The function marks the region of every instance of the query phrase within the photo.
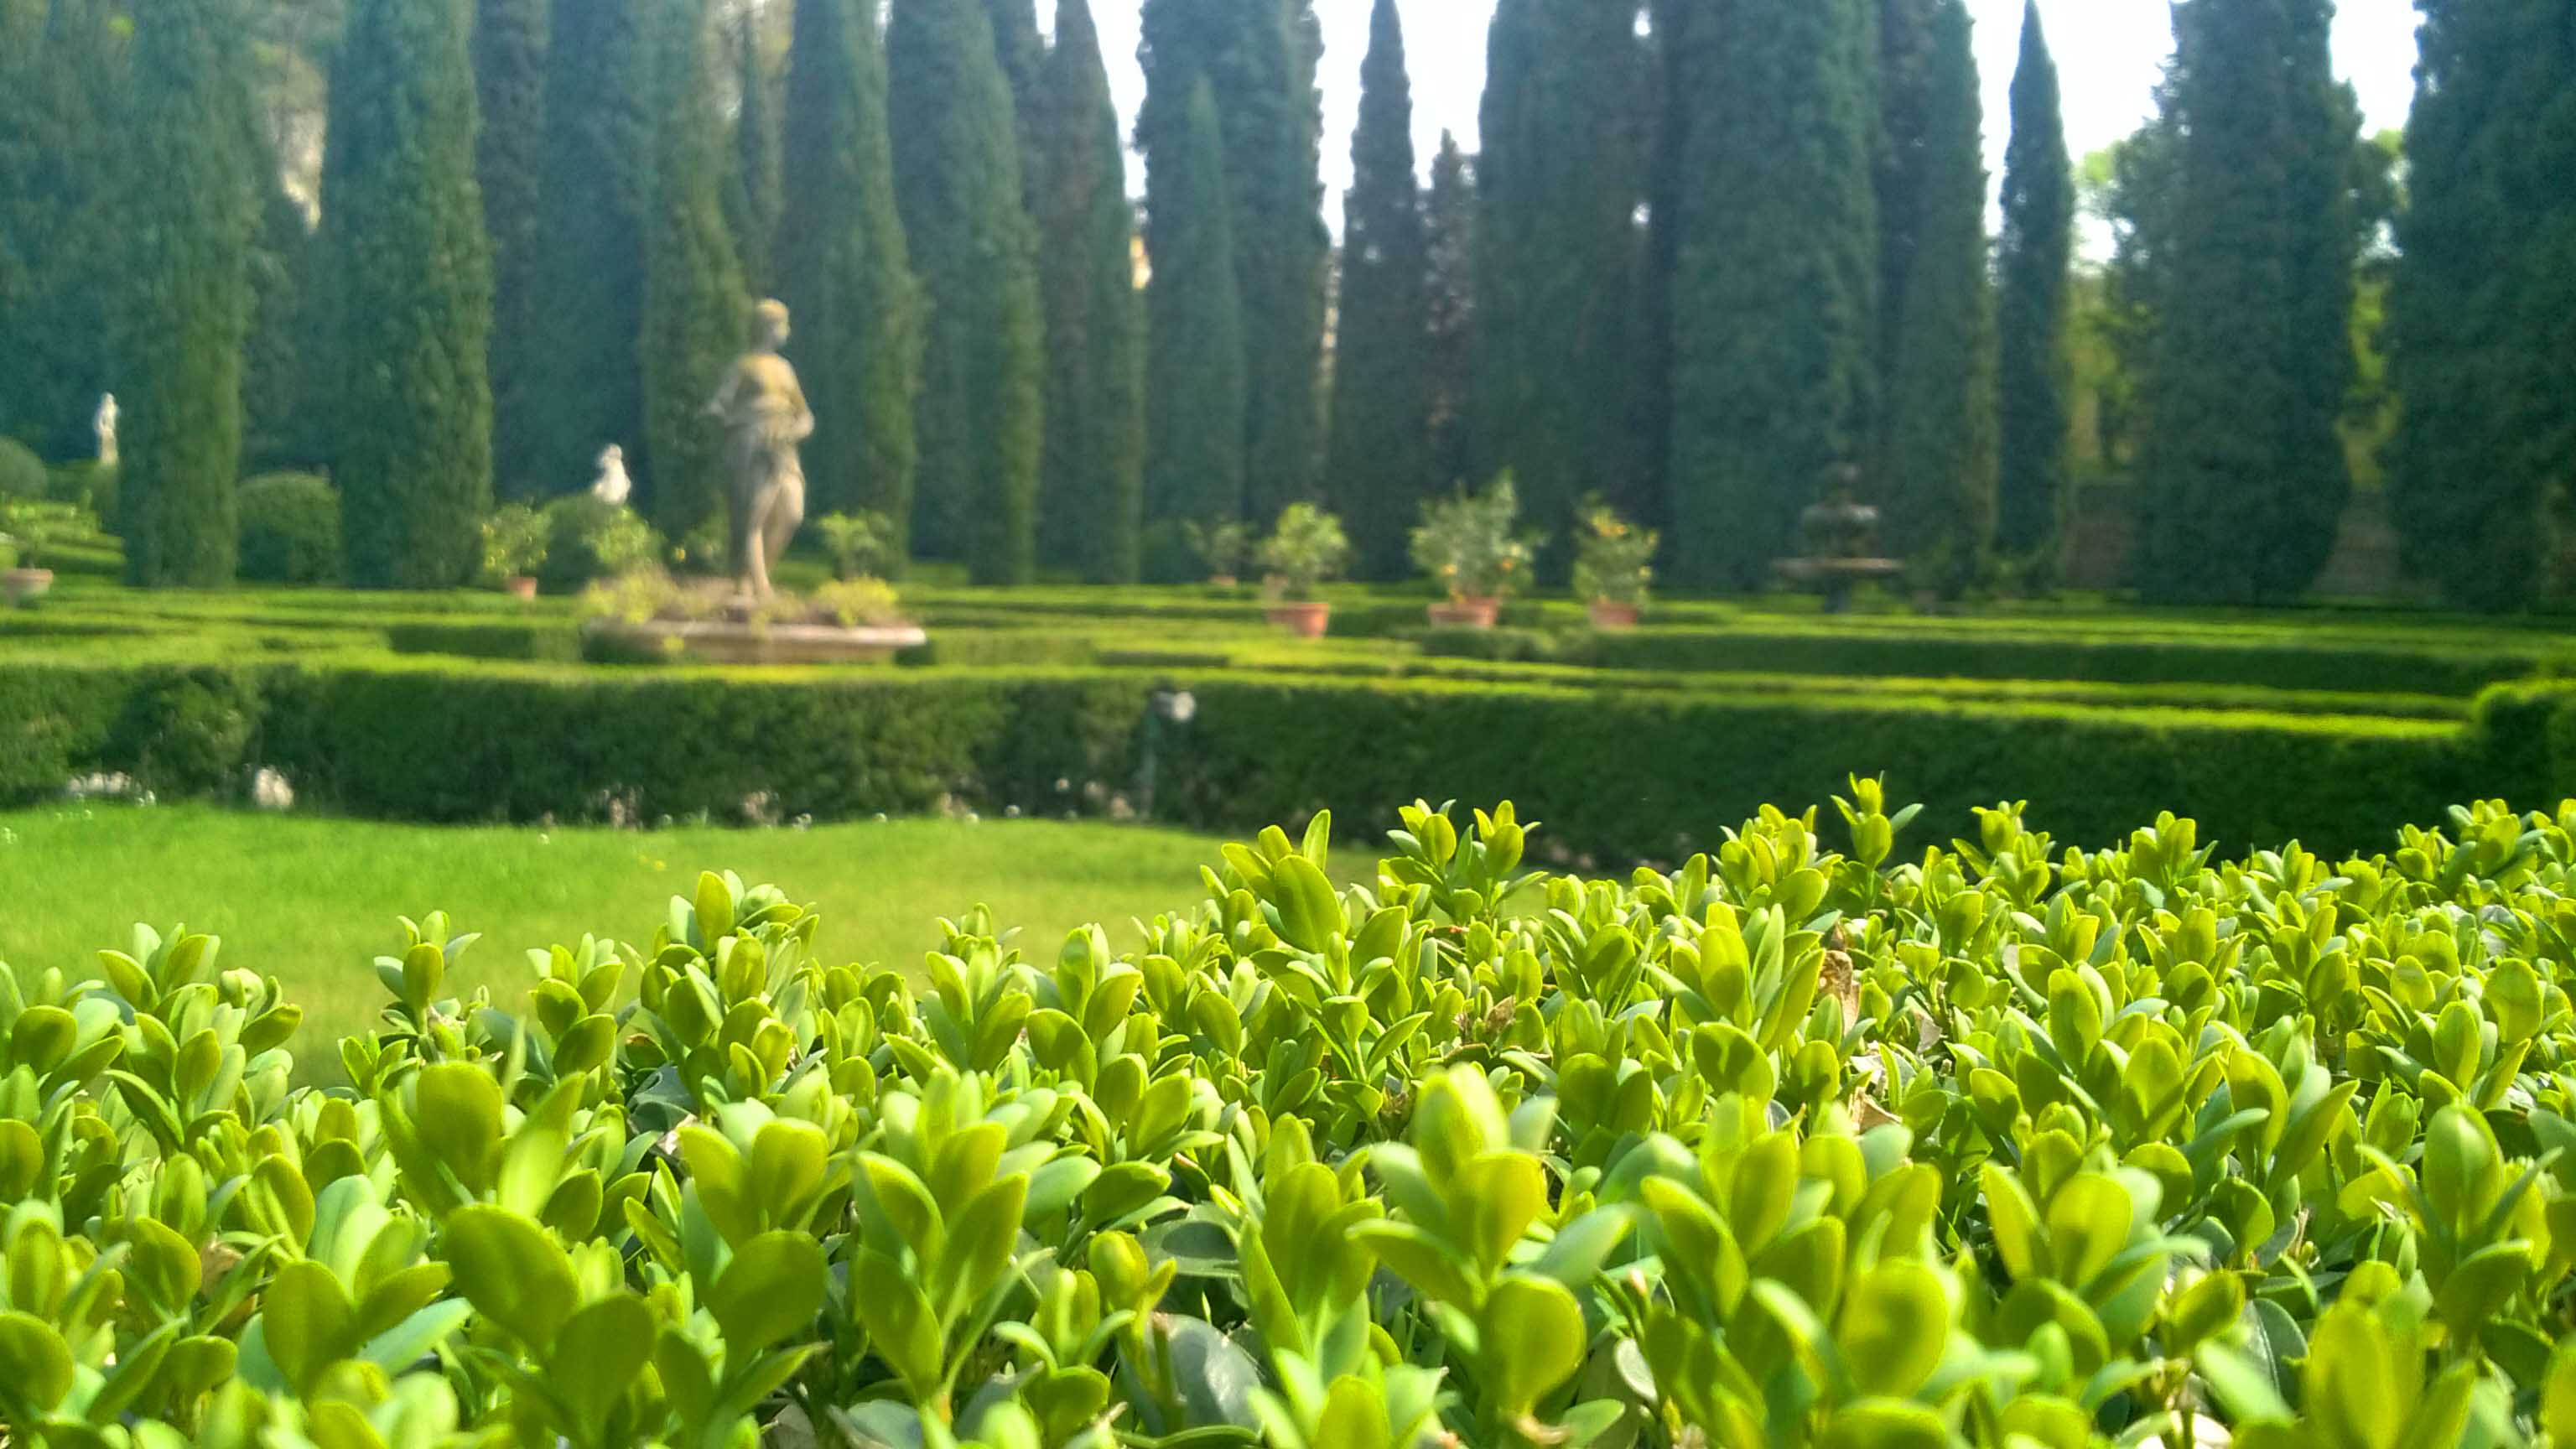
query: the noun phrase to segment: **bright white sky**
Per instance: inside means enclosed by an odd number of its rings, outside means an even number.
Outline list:
[[[2070,150],[2079,157],[2132,131],[2152,109],[2151,90],[2172,44],[2167,0],[2039,0],[2051,46],[2059,67]],[[1444,126],[1473,151],[1492,0],[1399,0],[1405,26],[1420,161],[1425,170]],[[2338,69],[2357,86],[2369,129],[2403,126],[2411,99],[2416,27],[2411,0],[2341,0],[2336,39]],[[1350,177],[1349,137],[1356,118],[1359,67],[1366,44],[1371,0],[1316,0],[1327,43],[1321,72],[1325,117],[1324,171],[1328,220],[1339,230],[1341,194]],[[1984,87],[1990,171],[1999,175],[2008,126],[2008,90],[2017,57],[2022,0],[1967,0],[1977,22],[1977,49]],[[1121,111],[1131,118],[1144,86],[1136,60],[1138,0],[1094,0],[1095,15]],[[1041,5],[1042,23],[1051,17],[1052,5]]]

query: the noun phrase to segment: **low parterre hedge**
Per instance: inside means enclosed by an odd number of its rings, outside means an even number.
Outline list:
[[[29,661],[0,669],[0,801],[39,799],[79,774],[122,771],[163,794],[222,793],[262,766],[284,772],[302,800],[354,813],[419,820],[737,818],[748,800],[824,820],[965,805],[1053,814],[1130,806],[1179,823],[1225,828],[1315,812],[1378,813],[1419,795],[1490,799],[1510,790],[1552,819],[1549,848],[1606,861],[1677,860],[1766,799],[1819,795],[1858,760],[1953,820],[2009,786],[2040,824],[2071,840],[2102,842],[2165,801],[2185,805],[2219,839],[2291,838],[2338,850],[2385,844],[2389,820],[2437,821],[2446,800],[2485,795],[2556,798],[2525,734],[2548,719],[2524,710],[2518,730],[2480,723],[1969,700],[1951,694],[1577,689],[1562,683],[1353,678],[1196,667],[864,671],[637,669],[377,657],[226,666]],[[456,626],[498,639],[514,626]]]
[[[212,938],[139,929],[124,950],[0,971],[0,1427],[8,1443],[77,1446],[849,1446],[1679,1449],[1683,1446],[2532,1446],[2576,1440],[2575,818],[2462,808],[2392,853],[2339,859],[2288,848],[2224,858],[2170,814],[2100,853],[2065,849],[2003,809],[1944,846],[1855,781],[1830,820],[1766,810],[1678,869],[1607,880],[1526,872],[1537,823],[1408,807],[1385,860],[1337,887],[1328,820],[1224,850],[1201,891],[1118,947],[1096,926],[1027,957],[980,911],[950,925],[923,978],[829,956],[818,917],[778,889],[707,874],[643,937],[532,948],[519,986],[452,994],[466,923],[406,919],[376,966],[386,1000],[375,1029],[320,1048],[339,1082],[297,1086],[297,1009],[274,978],[222,967]]]

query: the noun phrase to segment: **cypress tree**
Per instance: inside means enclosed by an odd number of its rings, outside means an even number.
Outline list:
[[[129,123],[126,48],[107,0],[58,0],[16,26],[0,63],[0,216],[0,399],[0,431],[48,455],[85,456],[90,448],[90,423],[100,394],[118,385],[112,375],[113,301],[126,283],[121,247],[131,230],[121,209],[128,191],[119,184]]]
[[[784,216],[777,247],[778,273],[796,332],[788,348],[818,421],[804,452],[811,513],[870,509],[887,515],[897,541],[911,538],[916,451],[913,406],[921,374],[920,300],[896,206],[886,108],[886,69],[870,8],[855,0],[804,0],[795,7],[783,136]]]
[[[567,486],[574,480],[541,472],[547,411],[553,406],[551,371],[544,351],[550,311],[548,212],[545,185],[548,0],[478,0],[471,42],[479,122],[476,170],[492,257],[493,314],[489,369],[493,400],[493,449],[497,491],[507,498],[530,499]]]
[[[781,139],[775,81],[766,62],[757,12],[746,11],[736,34],[735,56],[739,105],[734,130],[735,156],[725,188],[728,221],[748,291],[761,298],[775,293],[777,281],[772,259],[783,205]]]
[[[232,582],[236,547],[235,486],[241,439],[240,357],[248,318],[248,253],[256,215],[256,138],[244,13],[235,0],[154,0],[137,18],[132,60],[134,152],[189,184],[137,186],[129,200],[131,275],[121,297],[129,309],[121,330],[121,483],[129,581],[146,586],[214,587]]]
[[[1433,161],[1424,207],[1429,278],[1427,286],[1429,473],[1434,488],[1446,488],[1468,477],[1468,424],[1476,322],[1474,279],[1475,188],[1469,160],[1446,130]]]
[[[263,169],[264,196],[249,261],[250,318],[244,346],[242,397],[244,421],[243,470],[252,473],[320,463],[322,458],[305,455],[309,437],[301,329],[307,318],[302,295],[315,266],[315,245],[302,207],[283,190],[273,164]]]
[[[344,330],[334,474],[339,483],[350,580],[361,587],[440,588],[465,583],[480,564],[480,529],[492,500],[492,405],[487,369],[493,303],[491,261],[475,174],[476,112],[464,5],[458,0],[354,0],[331,95],[325,198],[331,211],[334,282]]]
[[[1760,588],[1794,537],[1797,519],[1839,468],[1865,456],[1877,244],[1873,182],[1872,14],[1861,0],[1736,0],[1692,29],[1687,73],[1703,105],[1689,127],[1676,288],[1671,563],[1678,580],[1703,586]]]
[[[2170,89],[2180,138],[2171,255],[2161,262],[2163,300],[2144,397],[2150,423],[2141,457],[2139,585],[2146,597],[2165,602],[2252,603],[2292,598],[2304,590],[2327,558],[2350,483],[2337,427],[2353,371],[2349,319],[2356,234],[2348,219],[2350,167],[2355,145],[2350,112],[2336,102],[2326,51],[2326,0],[2189,0],[2176,7],[2177,52]]]
[[[631,0],[553,0],[544,103],[545,292],[539,300],[544,391],[530,410],[539,431],[526,465],[541,492],[569,492],[587,484],[599,449],[614,442],[649,470],[642,432],[641,363],[635,346],[642,327],[646,217],[652,194],[653,72],[646,7]]]
[[[1638,282],[1636,408],[1641,459],[1630,501],[1634,516],[1657,528],[1668,522],[1669,463],[1673,402],[1673,306],[1681,242],[1681,198],[1690,121],[1700,101],[1689,87],[1690,34],[1708,9],[1705,0],[1648,0],[1651,23],[1651,100],[1646,161],[1647,238]]]
[[[1354,574],[1360,578],[1398,579],[1408,573],[1407,534],[1422,499],[1435,490],[1429,470],[1429,270],[1421,192],[1414,171],[1411,100],[1400,20],[1394,0],[1375,0],[1370,45],[1362,66],[1358,124],[1352,142],[1354,181],[1345,202],[1338,344],[1335,358],[1328,496],[1358,542]]]
[[[2030,582],[2044,588],[2054,581],[2072,497],[2069,475],[2068,324],[2074,198],[2070,161],[2064,136],[2057,73],[2034,0],[2024,11],[2019,59],[2011,90],[2011,128],[2002,193],[2003,227],[1999,250],[1998,550],[2021,563]]]
[[[1047,323],[1045,425],[1041,472],[1040,535],[1045,557],[1075,562],[1090,582],[1133,582],[1139,574],[1144,435],[1143,314],[1134,283],[1134,214],[1126,193],[1119,125],[1088,0],[1058,0],[1053,39],[1040,79],[1038,132],[1047,149],[1033,161],[1043,178],[1038,210],[1040,285]]]
[[[1994,307],[1989,279],[1981,99],[1965,0],[1933,0],[1922,14],[1922,51],[1914,79],[1912,130],[1889,135],[1909,180],[1881,195],[1907,208],[1898,222],[1882,217],[1884,238],[1901,241],[1899,265],[1887,272],[1882,304],[1887,317],[1877,482],[1887,503],[1886,537],[1902,546],[1922,583],[1952,595],[1981,578],[1995,527]]]
[[[918,253],[929,310],[921,392],[916,411],[921,489],[929,509],[915,524],[915,541],[935,551],[943,544],[962,552],[976,583],[1021,584],[1034,577],[1037,473],[1043,423],[1042,338],[1031,225],[1025,209],[1010,92],[996,54],[990,23],[978,0],[895,0],[887,40],[896,194],[907,234]]]
[[[1152,274],[1149,289],[1147,515],[1168,531],[1184,522],[1223,523],[1243,518],[1243,420],[1245,383],[1241,304],[1233,262],[1232,210],[1227,198],[1219,119],[1210,82],[1203,76],[1193,84],[1184,117],[1183,147],[1165,147],[1148,161],[1153,189]],[[1179,541],[1160,537],[1151,552],[1160,572],[1182,576],[1169,562]]]
[[[2551,325],[2563,326],[2575,264],[2576,204],[2563,189],[2576,148],[2576,44],[2546,1],[2418,0],[2423,16],[2417,95],[2405,139],[2410,201],[2399,222],[2400,253],[2388,304],[2388,379],[2403,401],[2390,451],[2389,498],[2409,570],[2458,604],[2492,611],[2524,608],[2543,591],[2551,561],[2550,485],[2576,472],[2576,382],[2565,371],[2576,339],[2549,336]]]
[[[1044,103],[1040,95],[1048,48],[1036,25],[1036,0],[983,0],[995,42],[995,51],[1012,97],[1015,139],[1021,157],[1024,201],[1033,220],[1039,213],[1043,188],[1044,159],[1061,139],[1041,134]]]
[[[1582,0],[1501,0],[1492,22],[1478,164],[1475,472],[1480,478],[1513,469],[1527,516],[1543,528],[1560,532],[1578,498],[1597,489],[1634,510],[1639,455],[1631,424],[1637,373],[1630,337],[1638,247],[1634,216],[1643,189],[1634,104],[1645,69],[1632,4]]]
[[[647,235],[647,292],[639,348],[643,361],[648,473],[642,481],[650,515],[665,537],[677,541],[724,515],[722,437],[703,412],[725,372],[746,341],[751,306],[721,211],[725,159],[708,44],[711,28],[705,0],[652,0],[657,85],[656,194]]]

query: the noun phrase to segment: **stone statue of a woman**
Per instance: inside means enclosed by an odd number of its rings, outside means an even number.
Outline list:
[[[727,428],[733,570],[743,594],[762,599],[771,595],[769,570],[802,524],[806,488],[797,446],[814,431],[815,421],[793,367],[778,352],[790,334],[788,309],[776,300],[765,300],[756,307],[753,347],[734,361],[707,410]]]

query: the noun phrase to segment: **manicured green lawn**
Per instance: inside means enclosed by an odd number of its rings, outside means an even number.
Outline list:
[[[1022,927],[1021,949],[1047,960],[1067,930],[1097,920],[1123,945],[1134,938],[1132,921],[1197,900],[1197,865],[1217,859],[1215,841],[1184,833],[1129,826],[1022,820],[910,820],[769,831],[687,827],[644,833],[592,829],[440,828],[234,812],[199,806],[100,806],[0,812],[0,959],[19,969],[90,973],[97,948],[126,946],[135,921],[207,932],[222,938],[221,963],[277,976],[308,1012],[302,1052],[364,1022],[382,995],[369,963],[401,943],[400,917],[447,909],[457,929],[484,933],[465,958],[465,987],[489,982],[516,1006],[523,950],[596,933],[648,946],[673,894],[689,890],[701,869],[733,869],[748,883],[773,882],[823,913],[820,943],[828,955],[913,968],[939,941],[938,920],[984,903],[1002,925]]]

